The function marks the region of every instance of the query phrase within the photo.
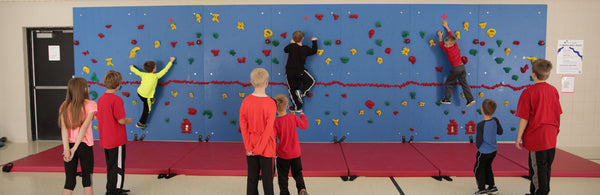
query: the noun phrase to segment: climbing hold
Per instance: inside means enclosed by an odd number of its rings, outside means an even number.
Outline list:
[[[370,124],[374,123],[373,122],[373,120],[369,119],[367,122]]]
[[[404,106],[407,106],[407,101],[403,101],[401,104]]]
[[[502,40],[498,40],[496,41],[498,46],[499,47],[502,45],[503,41]]]
[[[163,104],[165,104],[165,106],[171,105],[169,104],[171,103],[167,101]]]
[[[223,93],[222,96],[223,100],[224,99],[228,98],[227,94],[225,93]]]
[[[389,100],[388,102],[387,100],[385,103],[386,106],[389,106],[390,104]]]
[[[515,41],[514,40],[513,45],[519,45],[520,43],[520,41]]]
[[[192,58],[188,58],[188,61],[190,65],[193,63],[194,59]]]
[[[219,23],[219,19],[218,21],[219,14],[213,13],[215,14],[210,14],[213,16],[212,21],[215,22]]]
[[[464,115],[465,113],[466,115],[466,111],[463,110],[463,111],[460,112]]]
[[[321,121],[320,119],[315,119],[315,120],[317,123],[317,125],[320,125]]]
[[[464,99],[465,98],[465,94],[463,93],[461,93],[462,98]]]
[[[237,25],[237,29],[242,30],[244,30],[244,24],[245,26],[244,22],[238,22]]]
[[[197,32],[196,35],[197,38],[200,38],[202,34],[203,33]]]
[[[482,93],[481,91],[479,94],[479,97],[483,97],[484,95],[483,91]]]
[[[255,62],[259,65],[261,65],[263,61],[261,59],[257,59]]]
[[[161,47],[160,46],[160,41],[155,41],[154,44],[155,48]]]
[[[464,22],[463,24],[465,32],[466,31],[468,31],[469,27],[469,22]]]
[[[94,71],[91,76],[90,80],[97,82],[99,82],[99,78],[98,80],[96,73]]]
[[[218,56],[220,50],[211,50],[211,51],[213,54],[213,56]]]
[[[197,112],[197,110],[193,108],[188,108],[188,114],[191,115],[195,115]]]
[[[272,61],[274,64],[279,64],[279,62],[277,58],[273,58]]]
[[[343,113],[342,113],[344,116],[348,114],[348,112],[347,111],[343,111]]]
[[[375,104],[373,101],[369,100],[368,99],[365,103],[366,106],[370,109],[372,109]]]
[[[339,123],[339,119],[332,119],[333,122],[337,127]]]
[[[165,122],[168,123],[170,122],[170,119],[169,118],[165,118]]]
[[[487,30],[487,33],[490,38],[491,38],[496,34],[496,30],[492,28],[491,28]]]
[[[347,98],[347,94],[343,93],[345,94],[341,94],[341,95],[343,98]]]
[[[517,81],[519,77],[518,75],[514,75],[512,76],[512,80],[513,80]]]
[[[137,101],[135,100],[133,100],[132,103],[133,105],[137,105]],[[91,99],[93,100],[97,99],[95,98]]]
[[[336,44],[339,45],[341,44],[341,40],[336,40]]]
[[[471,55],[476,56],[476,54],[479,52],[475,49],[471,49],[469,52]]]
[[[328,66],[331,61],[330,57],[329,59],[328,57],[325,61]]]
[[[241,98],[245,97],[245,93],[238,93],[239,97]]]
[[[411,34],[407,31],[403,31],[402,33],[402,37],[405,38]]]
[[[174,92],[172,91],[170,92],[171,94],[174,98],[177,97],[178,93],[179,92]]]
[[[382,64],[383,63],[383,59],[380,57],[378,57],[377,60],[378,64]]]
[[[405,45],[406,44],[410,44],[410,39],[408,38],[404,40]]]
[[[475,110],[480,114],[478,115],[482,115],[482,113],[481,109],[479,109]]]
[[[97,60],[93,59],[91,59],[92,64],[93,63],[97,63]]]
[[[79,41],[78,40],[74,40],[73,44],[75,45],[79,45]]]
[[[408,55],[408,54],[410,51],[410,49],[409,49],[405,47],[404,47],[402,51],[402,54],[406,55],[407,57]]]
[[[523,73],[525,73],[529,68],[528,64],[527,63],[524,67],[520,67],[520,71]]]
[[[173,48],[175,48],[175,47],[177,43],[178,42],[170,42]]]
[[[484,29],[486,27],[487,23],[483,22],[485,23],[479,23],[479,26],[482,28],[480,29]]]
[[[423,31],[420,32],[420,37],[423,39],[425,37],[426,33]]]
[[[542,46],[545,45],[545,41],[544,40],[540,40],[539,42],[538,40],[538,45]]]
[[[377,21],[375,26],[378,28],[380,28],[382,25],[380,21]]]
[[[495,60],[497,64],[502,64],[504,60],[504,58],[496,58]]]
[[[130,51],[130,55],[129,58],[134,58],[138,50],[139,52],[140,48],[141,47],[135,47]]]
[[[331,45],[331,40],[325,40],[324,43],[324,45],[329,46]]]
[[[456,37],[456,39],[461,39],[460,34],[460,32],[459,31],[455,31],[454,33]]]
[[[494,52],[494,49],[490,48],[489,47],[488,52],[491,56]]]
[[[337,20],[339,17],[340,16],[336,14],[332,14],[334,18],[334,20]]]
[[[329,96],[328,92],[327,94],[325,94],[326,97],[330,97]]]
[[[419,107],[424,107],[425,105],[425,103],[423,102],[419,102]]]
[[[286,39],[286,36],[287,32],[283,32],[285,33],[282,33],[279,35],[285,39]]]
[[[537,57],[526,57],[527,60],[531,60],[532,64],[537,60]]]
[[[219,36],[219,34],[215,32],[215,33],[212,34],[213,38],[217,39]]]
[[[429,46],[432,47],[432,46],[436,46],[435,42],[433,41],[435,40],[430,40],[429,42]]]
[[[372,38],[375,32],[375,31],[376,30],[373,29],[369,30],[368,34],[370,39]]]
[[[483,41],[481,41],[480,44],[480,46],[485,46],[486,43]]]
[[[379,39],[377,40],[376,41],[376,45],[381,46],[382,46],[382,44],[383,40]]]
[[[265,29],[264,32],[264,38],[268,38],[272,37],[273,33],[270,29]]]
[[[112,25],[106,25],[104,26],[108,29],[112,27]]]
[[[176,30],[176,25],[173,23],[170,24],[171,30]]]
[[[358,19],[358,15],[356,14],[351,14],[350,16],[349,14],[349,18],[351,18]]]
[[[236,121],[237,122],[235,119],[231,119],[230,122],[230,124],[235,125],[236,125]]]
[[[243,58],[237,58],[238,63],[245,63],[246,57],[241,57]]]
[[[400,112],[398,111],[393,111],[393,114],[396,115]]]
[[[408,59],[412,64],[415,64],[416,60],[416,57],[411,55]]]
[[[272,43],[272,45],[276,47],[280,44],[278,40],[273,40]]]
[[[511,131],[514,131],[518,129],[514,127],[511,127]]]
[[[443,68],[444,67],[435,67],[436,71],[441,72],[442,72]]]
[[[266,57],[270,55],[271,50],[269,49],[267,50],[262,50],[262,52],[265,56]]]
[[[235,56],[236,52],[234,50],[230,50],[229,53],[230,55]]]
[[[101,39],[105,37],[106,36],[101,33],[99,33],[98,35],[100,39],[101,37]]]
[[[506,73],[509,73],[512,68],[508,67],[505,67],[503,68]]]
[[[360,110],[359,113],[359,115],[364,115],[364,110]]]
[[[191,42],[187,42],[188,46],[193,46],[194,44],[194,42],[192,40]]]
[[[189,133],[187,134],[191,133],[192,130],[191,123],[188,119],[183,119],[183,122],[181,124],[181,133]],[[144,136],[143,134],[142,139],[139,140],[142,140]]]
[[[445,110],[444,113],[446,115],[450,114],[449,113],[449,111]]]
[[[507,101],[503,101],[503,102],[505,106],[506,107],[507,107],[509,102]]]
[[[353,49],[350,50],[353,56],[354,55],[357,53],[357,50],[353,48]]]
[[[200,14],[199,13],[195,15],[196,19],[196,20],[199,24],[201,22],[201,18],[202,18]]]
[[[90,71],[88,67],[86,66],[85,65],[82,69],[84,70],[82,71],[87,73],[85,74],[89,74],[89,70]]]
[[[212,111],[208,110],[204,110],[203,112],[203,116],[204,116],[208,115],[208,119],[210,119],[214,116],[213,115]]]
[[[324,50],[323,49],[319,49],[318,48],[317,53],[319,56],[323,54]]]
[[[122,95],[126,97],[129,97],[130,95],[130,93],[128,92],[121,92]]]
[[[385,53],[390,54],[391,52],[391,47],[390,49],[389,47],[385,49]]]
[[[414,92],[410,92],[410,95],[411,99],[416,99],[416,93]]]
[[[134,39],[130,41],[132,42],[131,43],[132,45],[136,45],[137,43],[138,42]]]
[[[441,104],[441,102],[437,101],[435,101],[435,104],[438,106],[442,105]]]
[[[374,55],[374,49],[369,49],[366,53],[369,55]]]
[[[508,56],[510,54],[511,50],[510,48],[506,48],[505,51],[506,55]]]
[[[97,92],[93,91],[89,91],[89,95],[91,100],[96,100],[98,95]]]
[[[347,57],[341,57],[340,59],[343,64],[344,62],[344,64],[348,62],[349,60],[349,58]]]
[[[516,110],[510,110],[511,114],[515,114],[516,112]]]
[[[463,56],[462,55],[461,60],[465,66],[467,64],[469,60],[467,56]]]
[[[473,44],[479,44],[479,39],[474,39],[473,42]]]
[[[271,40],[269,39],[265,39],[265,44],[270,44],[271,42]]]

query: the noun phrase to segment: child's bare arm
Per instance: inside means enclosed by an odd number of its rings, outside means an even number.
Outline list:
[[[438,31],[439,42],[443,41],[442,40],[443,33],[440,31]]]
[[[132,118],[121,118],[123,119],[119,119],[118,122],[120,124],[131,124],[133,120]]]
[[[528,120],[521,118],[520,121],[519,126],[518,133],[516,141],[516,146],[518,149],[522,149],[521,145],[522,137],[523,134],[528,123]]]

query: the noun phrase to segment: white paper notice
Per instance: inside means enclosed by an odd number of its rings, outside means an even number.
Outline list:
[[[574,91],[574,85],[575,77],[573,76],[563,76],[562,79],[562,90],[560,90],[564,93],[573,93]]]
[[[582,74],[582,68],[583,52],[584,40],[558,40],[557,61],[557,74]]]
[[[49,61],[60,61],[60,46],[58,45],[49,45],[48,47],[48,51]]]

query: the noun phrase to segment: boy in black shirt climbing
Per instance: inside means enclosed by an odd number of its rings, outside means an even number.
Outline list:
[[[293,105],[289,110],[293,112],[302,112],[303,101],[302,98],[306,96],[307,92],[314,86],[315,82],[314,77],[308,72],[304,66],[305,65],[306,57],[316,54],[318,49],[317,46],[317,37],[312,37],[312,48],[302,45],[302,41],[304,40],[304,34],[300,31],[294,31],[291,43],[284,48],[284,53],[289,53],[286,68],[286,76],[289,87],[288,89]],[[301,83],[303,87],[300,87]]]

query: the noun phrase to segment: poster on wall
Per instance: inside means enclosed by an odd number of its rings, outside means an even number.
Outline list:
[[[557,61],[557,74],[582,74],[583,47],[584,41],[582,40],[558,40]]]
[[[563,76],[562,79],[562,90],[560,90],[564,93],[573,93],[574,91],[574,85],[575,77],[573,76]]]
[[[48,51],[49,61],[60,61],[60,46],[58,45],[49,45],[48,47]]]

